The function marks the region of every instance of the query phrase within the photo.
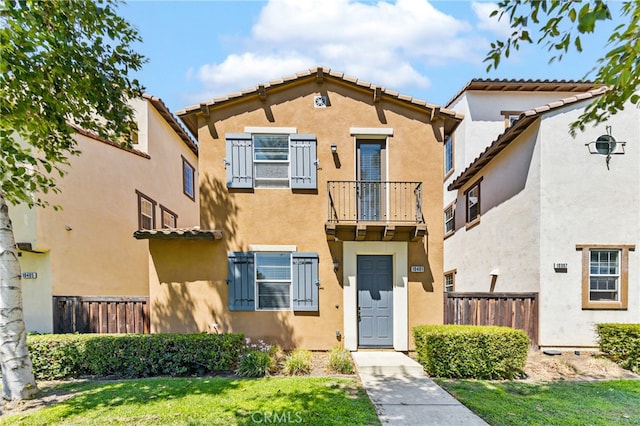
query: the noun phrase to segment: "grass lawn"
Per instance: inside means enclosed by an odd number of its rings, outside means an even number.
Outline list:
[[[138,380],[73,382],[60,385],[57,389],[78,393],[71,398],[54,405],[28,413],[18,414],[0,419],[0,425],[74,425],[102,425],[106,424],[133,425],[236,425],[286,423],[316,425],[380,425],[375,410],[364,390],[354,379],[346,378],[275,377],[255,379],[213,378],[155,378]]]
[[[507,425],[640,425],[640,380],[618,380],[594,382],[559,382],[545,383],[495,382],[468,380],[437,380],[441,385],[465,405],[485,419],[492,426]]]

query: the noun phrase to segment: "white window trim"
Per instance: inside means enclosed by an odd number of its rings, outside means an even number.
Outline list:
[[[283,308],[259,308],[259,302],[260,295],[259,288],[259,281],[257,275],[257,256],[260,252],[254,252],[254,311],[268,311],[272,312],[277,311],[293,311],[293,261],[291,252],[283,252],[289,254],[289,269],[290,275],[289,280],[269,280],[270,282],[283,283],[289,283],[289,303],[287,307]],[[278,251],[268,251],[271,252],[280,252]]]
[[[297,246],[293,245],[265,245],[255,244],[253,245],[249,245],[249,251],[254,252],[297,252]]]
[[[350,130],[350,135],[360,137],[373,137],[394,136],[394,128],[378,128],[356,127],[351,127]]]

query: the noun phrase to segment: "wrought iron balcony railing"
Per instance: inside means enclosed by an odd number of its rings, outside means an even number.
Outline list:
[[[391,223],[395,222],[414,223],[424,223],[422,211],[422,182],[370,181],[328,181],[328,221],[334,223],[349,222],[353,223],[364,222],[378,222]]]

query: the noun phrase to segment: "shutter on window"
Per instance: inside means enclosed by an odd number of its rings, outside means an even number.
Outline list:
[[[251,134],[243,133],[229,133],[225,135],[226,137],[226,156],[225,160],[227,188],[253,188],[253,144]]]
[[[231,252],[228,255],[228,279],[227,279],[229,298],[229,309],[233,311],[253,311],[255,306],[254,265],[254,260],[253,253]]]
[[[318,311],[318,289],[319,285],[318,268],[318,257],[317,253],[302,253],[292,252],[293,305],[293,311]]]
[[[317,189],[317,155],[316,151],[317,143],[315,135],[293,134],[290,137],[291,184],[291,189]]]

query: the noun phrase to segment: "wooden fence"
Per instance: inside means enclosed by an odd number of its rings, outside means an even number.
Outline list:
[[[444,296],[444,324],[476,325],[488,325],[507,326],[523,330],[527,333],[534,348],[538,348],[538,293],[467,293],[447,292]]]
[[[149,297],[93,297],[71,296],[53,296],[53,323],[54,333],[150,333]]]

